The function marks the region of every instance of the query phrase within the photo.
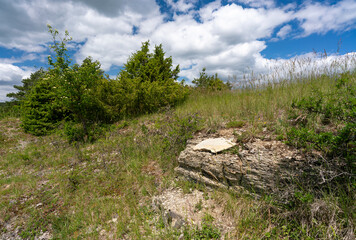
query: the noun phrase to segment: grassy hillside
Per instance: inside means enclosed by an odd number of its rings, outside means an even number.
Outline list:
[[[13,234],[25,239],[32,239],[45,233],[49,234],[55,239],[178,239],[180,235],[184,239],[201,239],[222,237],[221,230],[209,216],[209,209],[205,209],[207,224],[200,227],[190,224],[180,230],[166,227],[160,214],[152,209],[152,198],[171,188],[181,188],[186,195],[196,188],[223,208],[223,216],[232,220],[235,229],[225,237],[233,239],[351,239],[355,234],[355,174],[351,168],[342,168],[346,172],[321,186],[309,186],[300,182],[300,189],[288,203],[280,203],[276,197],[272,195],[257,197],[246,192],[238,193],[209,188],[177,177],[173,170],[177,163],[177,157],[189,138],[198,131],[211,132],[230,127],[244,127],[247,135],[259,137],[263,129],[267,129],[274,139],[292,142],[288,133],[291,128],[290,122],[304,113],[299,109],[292,109],[293,103],[313,95],[317,89],[325,101],[332,98],[335,87],[335,77],[322,76],[295,81],[287,81],[258,87],[222,92],[193,92],[186,102],[174,109],[169,109],[156,114],[142,116],[138,118],[124,120],[103,129],[95,143],[68,144],[60,128],[56,133],[49,136],[37,137],[24,133],[20,126],[20,120],[3,113],[0,123],[0,236],[9,236]],[[333,120],[322,126],[320,116],[316,113],[306,126],[312,128],[329,128],[336,131],[345,125],[343,121]],[[356,73],[347,73],[351,88],[355,88]],[[356,96],[344,94],[340,99],[353,97],[354,102]],[[314,151],[315,149],[302,148],[301,151]],[[197,205],[197,212],[202,208]],[[333,161],[334,157],[327,160]]]

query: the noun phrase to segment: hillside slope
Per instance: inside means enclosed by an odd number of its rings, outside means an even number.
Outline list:
[[[304,99],[312,102],[309,97],[318,89],[326,102],[333,99],[336,79],[324,76],[316,79],[271,85],[259,88],[252,88],[223,92],[196,92],[183,104],[174,109],[167,109],[159,113],[121,121],[107,127],[95,143],[68,143],[60,130],[50,136],[36,137],[23,132],[18,118],[4,117],[0,121],[0,239],[215,239],[336,239],[355,239],[355,177],[352,145],[345,146],[344,150],[351,152],[346,156],[327,155],[330,144],[318,150],[306,135],[303,146],[300,139],[290,133],[295,126],[296,133],[303,128],[298,125],[302,121],[303,127],[315,130],[315,134],[330,132],[335,135],[345,127],[345,122],[330,117],[330,121],[323,121],[321,113],[305,113],[302,108],[292,108],[293,104]],[[225,131],[236,132],[235,141],[240,143],[241,149],[236,149],[236,154],[247,146],[250,152],[258,154],[259,149],[253,149],[253,141],[275,141],[281,143],[272,151],[281,152],[286,150],[278,148],[288,142],[291,149],[302,156],[312,152],[320,156],[315,164],[322,166],[324,182],[316,185],[305,173],[303,178],[292,179],[293,188],[281,188],[278,195],[272,193],[256,194],[252,191],[211,188],[179,176],[174,172],[180,152],[184,150],[188,140],[198,135],[217,135]],[[347,75],[351,88],[355,88],[355,73]],[[354,95],[338,95],[340,103],[346,98],[354,102]],[[328,167],[340,169],[337,175],[328,175]],[[185,206],[187,215],[178,210]],[[354,124],[354,117],[349,122]]]

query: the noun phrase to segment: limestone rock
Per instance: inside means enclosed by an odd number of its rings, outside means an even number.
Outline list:
[[[224,138],[211,138],[204,140],[195,146],[194,147],[193,149],[196,150],[202,150],[209,151],[213,153],[217,153],[230,148],[236,145],[236,144]]]
[[[221,148],[215,147],[210,138],[203,138],[197,136],[188,142],[186,149],[181,152],[178,159],[178,167],[174,170],[179,174],[188,178],[211,186],[231,189],[236,190],[243,188],[259,193],[263,192],[270,193],[279,189],[283,183],[289,184],[295,176],[300,175],[304,172],[308,162],[305,156],[297,150],[290,147],[281,142],[272,140],[251,139],[241,147],[239,153],[235,154],[228,152],[221,152]],[[221,138],[216,143],[223,142],[230,143],[230,147],[236,144]],[[196,151],[199,150],[208,150],[211,152],[203,151]],[[217,143],[216,146],[221,146]]]

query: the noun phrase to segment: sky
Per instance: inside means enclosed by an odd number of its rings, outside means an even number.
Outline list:
[[[149,40],[152,50],[155,45],[162,44],[167,56],[172,56],[174,65],[180,64],[180,75],[189,84],[205,66],[209,74],[217,73],[223,80],[235,76],[239,78],[248,72],[265,73],[270,67],[270,63],[283,62],[291,58],[310,56],[314,53],[327,52],[329,56],[341,57],[347,53],[356,52],[356,0],[326,1],[301,0],[295,1],[261,0],[54,0],[0,0],[0,101],[9,101],[5,94],[16,91],[12,86],[21,84],[21,80],[42,67],[47,68],[47,57],[50,53],[48,48],[51,38],[46,24],[49,24],[63,34],[67,29],[74,40],[68,45],[73,63],[81,63],[88,55],[100,62],[103,70],[114,79],[131,54],[140,49],[142,42]]]

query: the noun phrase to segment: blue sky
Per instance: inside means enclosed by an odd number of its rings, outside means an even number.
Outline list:
[[[162,43],[167,56],[172,56],[174,64],[179,64],[181,69],[180,75],[190,81],[197,76],[203,67],[207,68],[208,73],[218,73],[221,78],[226,79],[230,76],[240,77],[247,72],[263,73],[267,72],[271,62],[275,63],[299,56],[310,56],[314,52],[325,52],[334,57],[356,51],[356,0],[326,1],[301,0],[295,1],[251,0],[91,0],[0,0],[0,101],[7,101],[6,94],[15,90],[12,86],[21,83],[21,79],[28,76],[41,66],[47,68],[48,44],[51,39],[46,25],[50,24],[61,32],[67,29],[73,38],[70,48],[73,61],[79,63],[88,55],[101,62],[103,70],[111,76],[116,76],[130,55],[140,48],[142,42],[150,40],[152,46]]]

